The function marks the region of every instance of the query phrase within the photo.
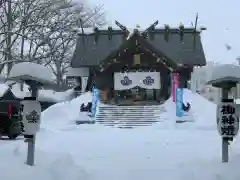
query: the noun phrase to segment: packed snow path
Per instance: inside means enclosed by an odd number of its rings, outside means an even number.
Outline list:
[[[195,122],[190,122],[179,124],[175,124],[173,110],[174,106],[170,102],[165,104],[166,112],[164,114],[166,121],[157,123],[150,126],[131,129],[121,129],[103,126],[98,124],[92,125],[84,125],[76,126],[74,120],[79,118],[79,103],[83,101],[85,97],[81,97],[68,103],[57,104],[43,113],[43,118],[42,131],[37,135],[36,156],[36,166],[30,168],[23,164],[26,154],[26,145],[22,140],[16,141],[1,141],[1,147],[0,152],[2,155],[0,168],[1,174],[1,178],[5,180],[20,180],[18,179],[31,180],[34,178],[37,180],[102,180],[114,179],[115,180],[131,180],[135,179],[142,180],[157,180],[161,179],[166,180],[240,180],[239,166],[240,162],[240,138],[238,138],[232,143],[230,151],[230,162],[227,164],[221,164],[221,139],[217,132],[214,118],[215,114],[215,105],[208,102],[198,95],[186,91],[185,95],[187,99],[192,105],[192,116]],[[9,169],[15,169],[13,173],[9,173]],[[80,117],[85,118],[82,113]]]

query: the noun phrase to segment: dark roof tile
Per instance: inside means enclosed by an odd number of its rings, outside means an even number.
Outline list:
[[[161,52],[174,61],[178,64],[194,66],[202,66],[206,64],[206,61],[201,41],[200,32],[196,33],[195,38],[195,42],[194,39],[193,30],[188,30],[185,34],[184,32],[183,42],[180,41],[180,37],[178,31],[170,31],[168,42],[164,38],[164,29],[157,29],[154,33],[154,37],[152,40],[150,37],[146,39],[147,42],[160,52]],[[71,64],[72,67],[75,68],[86,66],[94,66],[99,65],[101,61],[107,58],[113,51],[117,51],[122,45],[123,41],[124,32],[115,33],[110,41],[106,32],[104,34],[100,34],[97,43],[95,43],[95,34],[85,35],[80,35],[77,41],[76,47]]]
[[[76,47],[71,64],[72,67],[88,66],[97,65],[108,56],[111,52],[116,50],[121,46],[123,39],[123,34],[113,35],[111,40],[109,40],[108,35],[99,35],[99,37],[97,43],[95,43],[95,37],[93,33],[92,35],[80,36],[77,41]]]
[[[194,43],[194,35],[191,33],[185,33],[183,38],[183,42],[180,41],[180,37],[178,33],[173,33],[169,34],[169,39],[167,42],[164,38],[164,34],[162,33],[156,33],[153,40],[149,38],[147,41],[162,52],[171,59],[175,61],[177,63],[191,65],[197,65],[201,66],[206,64],[206,61],[201,41],[200,35],[198,33],[195,37],[195,46]]]

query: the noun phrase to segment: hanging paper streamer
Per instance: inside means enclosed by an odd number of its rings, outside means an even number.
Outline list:
[[[100,99],[99,94],[99,90],[98,89],[94,87],[92,91],[92,108],[91,109],[92,117],[95,117],[97,109],[98,103]]]
[[[183,89],[181,88],[177,88],[176,91],[176,116],[178,117],[182,117],[184,114],[183,107],[182,109],[183,99]]]
[[[176,102],[176,90],[179,86],[179,74],[177,73],[172,73],[172,90],[173,102]]]

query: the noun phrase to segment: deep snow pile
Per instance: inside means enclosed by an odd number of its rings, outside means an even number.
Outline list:
[[[21,139],[17,141],[0,141],[1,148],[0,153],[5,156],[1,156],[1,162],[0,168],[1,174],[1,178],[7,180],[17,180],[21,179],[28,180],[32,180],[33,178],[37,180],[64,180],[68,179],[75,180],[84,179],[82,180],[87,180],[92,176],[85,171],[83,167],[77,165],[73,158],[72,154],[66,151],[64,152],[55,151],[63,146],[59,146],[56,142],[61,139],[63,143],[67,142],[63,138],[67,136],[63,134],[62,138],[62,132],[60,130],[70,126],[73,120],[79,117],[79,108],[81,103],[87,103],[91,101],[92,95],[91,93],[85,93],[84,95],[77,98],[71,101],[67,102],[58,103],[52,106],[46,110],[42,113],[42,121],[41,125],[43,130],[37,135],[36,153],[35,166],[31,167],[25,164],[27,151],[27,144]],[[14,173],[9,173],[9,169],[14,169]],[[60,131],[58,135],[56,130]],[[54,138],[53,142],[50,138]]]
[[[212,102],[206,99],[200,95],[196,93],[195,93],[188,89],[184,89],[183,92],[183,100],[185,104],[188,102],[191,104],[191,112],[195,115],[195,119],[196,118],[207,115],[206,112],[207,111],[212,110],[210,111],[215,111],[217,106]],[[169,112],[175,116],[176,106],[175,102],[174,104],[171,96],[164,104],[165,109]],[[209,117],[213,115],[212,113],[209,114]],[[173,112],[175,113],[172,113]]]
[[[226,165],[221,164],[220,148],[221,142],[215,126],[215,115],[216,105],[206,100],[201,96],[186,89],[184,92],[184,101],[190,102],[192,107],[190,112],[195,122],[176,125],[175,120],[175,106],[171,98],[165,102],[164,106],[167,111],[163,114],[168,119],[164,122],[161,122],[157,125],[153,124],[151,127],[138,128],[127,130],[113,128],[103,129],[102,127],[95,129],[96,125],[78,126],[77,132],[72,129],[68,131],[61,131],[55,132],[55,136],[48,136],[48,140],[55,143],[50,145],[47,141],[41,141],[41,147],[44,151],[59,152],[69,152],[77,164],[85,168],[86,172],[91,172],[89,179],[100,180],[112,177],[116,180],[130,180],[134,179],[143,180],[149,179],[156,180],[160,178],[166,180],[199,180],[240,179],[240,174],[236,165],[240,158],[237,154],[240,147],[233,143],[231,153],[232,159],[230,163]],[[86,94],[72,101],[78,106],[75,110],[65,111],[65,115],[74,119],[78,116],[80,104],[85,100],[86,103],[90,101],[91,93],[87,99]],[[74,105],[69,101],[70,106],[63,105],[57,110],[62,111],[62,108],[71,109]],[[49,118],[54,110],[49,108],[48,115],[46,113],[44,118]],[[62,115],[58,115],[59,121],[63,120]],[[162,128],[158,128],[160,124],[164,124]],[[70,116],[73,111],[74,118]],[[70,122],[67,118],[63,121]],[[57,149],[55,147],[62,147]]]
[[[77,180],[81,179],[85,180],[89,176],[84,170],[74,163],[71,156],[67,153],[52,153],[39,150],[39,147],[36,151],[35,166],[31,167],[25,164],[26,158],[26,149],[27,143],[17,145],[17,142],[13,143],[14,142],[9,142],[5,144],[1,144],[0,152],[2,156],[1,157],[0,172],[1,170],[1,179],[6,180],[34,180],[32,179],[39,180],[67,180],[65,179]]]
[[[166,111],[160,115],[163,119],[167,119],[166,123],[159,122],[157,128],[161,127],[161,129],[166,127],[170,128],[171,127],[175,128],[176,122],[178,120],[188,121],[184,124],[184,128],[188,127],[190,128],[211,129],[215,129],[216,127],[216,109],[217,105],[206,99],[200,95],[191,91],[188,89],[184,89],[183,94],[183,100],[185,104],[188,102],[191,104],[191,108],[189,112],[185,112],[183,117],[180,118],[176,117],[176,105],[177,104],[173,103],[173,100],[171,96],[163,105]]]
[[[202,128],[211,129],[215,129],[216,127],[216,111],[217,105],[198,94],[193,92],[188,89],[184,89],[184,100],[185,102],[189,102],[191,105],[191,109],[190,113],[191,113],[195,122],[195,125]]]
[[[110,179],[119,180],[131,180],[135,179],[142,180],[157,180],[161,179],[166,180],[223,180],[227,179],[231,180],[240,179],[240,173],[238,166],[240,159],[239,153],[240,147],[237,143],[238,140],[232,143],[231,147],[229,164],[222,164],[220,155],[221,139],[216,129],[193,128],[189,128],[189,124],[203,125],[211,127],[211,122],[207,123],[211,113],[215,115],[215,106],[200,96],[187,90],[184,90],[184,100],[190,102],[192,106],[191,110],[195,121],[191,123],[186,123],[178,124],[182,127],[175,126],[158,129],[156,124],[143,128],[126,129],[108,128],[103,128],[102,126],[90,125],[74,126],[74,128],[64,129],[72,120],[79,117],[79,110],[81,103],[88,103],[92,97],[91,93],[87,93],[71,101],[64,103],[59,103],[45,110],[42,117],[43,125],[48,127],[46,131],[42,131],[37,135],[36,154],[36,166],[32,167],[25,166],[23,163],[26,157],[26,144],[21,141],[15,142],[4,142],[0,141],[1,145],[0,153],[5,155],[1,159],[0,171],[2,179],[7,180],[23,179],[28,180],[32,180],[33,176],[37,180],[80,180],[106,180]],[[164,105],[166,109],[165,115],[168,119],[162,124],[176,124],[174,119],[175,113],[175,105],[170,98]],[[14,173],[9,173],[9,169],[14,169]],[[57,129],[59,131],[50,131]]]
[[[60,128],[65,128],[67,124],[68,125],[75,125],[75,121],[78,120],[83,119],[87,119],[91,118],[85,113],[81,113],[80,115],[80,107],[83,102],[86,106],[87,104],[87,103],[92,101],[92,93],[90,92],[86,92],[80,96],[70,101],[69,101],[58,103],[49,107],[49,108],[42,112],[42,128],[45,129],[49,129],[53,130],[53,128],[56,130]]]
[[[74,125],[76,120],[88,120],[89,118],[86,113],[80,113],[80,107],[82,103],[86,104],[92,101],[92,92],[87,92],[76,98],[71,101],[61,102],[63,103],[58,103],[50,107],[42,113],[42,119],[48,119],[43,122],[42,127],[46,128],[51,127],[54,123],[56,128],[64,127],[67,125]],[[216,127],[216,113],[215,115],[216,108],[215,104],[207,100],[199,94],[193,92],[188,89],[184,89],[184,96],[183,98],[185,103],[188,102],[191,104],[191,108],[190,112],[184,114],[187,115],[183,119],[189,121],[194,121],[195,123],[189,126],[197,126],[198,128],[215,129]],[[171,124],[165,124],[161,122],[158,124],[165,127],[166,125],[171,126],[175,123],[177,119],[175,113],[176,115],[176,104],[172,100],[171,96],[162,106],[167,112],[162,113],[161,117]]]
[[[39,95],[38,99],[41,101],[60,102],[67,101],[68,101],[72,99],[73,99],[74,91],[73,89],[69,89],[69,90],[62,92],[56,92],[52,90],[39,90]]]

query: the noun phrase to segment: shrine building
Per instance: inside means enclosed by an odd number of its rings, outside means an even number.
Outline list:
[[[107,29],[100,29],[96,28],[91,32],[87,32],[83,29],[78,38],[74,54],[71,63],[71,68],[76,73],[68,75],[68,79],[78,79],[79,84],[83,83],[83,78],[87,78],[86,92],[94,86],[100,90],[100,98],[103,103],[120,105],[131,104],[131,105],[158,104],[162,103],[170,97],[171,93],[171,81],[172,73],[178,73],[180,78],[180,86],[183,88],[187,87],[187,83],[190,79],[191,74],[194,66],[206,66],[206,61],[200,35],[202,30],[198,30],[195,28],[186,28],[182,25],[176,28],[171,28],[167,25],[163,28],[156,28],[157,21],[144,31],[137,28],[130,32],[126,27],[117,22],[115,23],[121,28],[117,29],[110,27]]]

